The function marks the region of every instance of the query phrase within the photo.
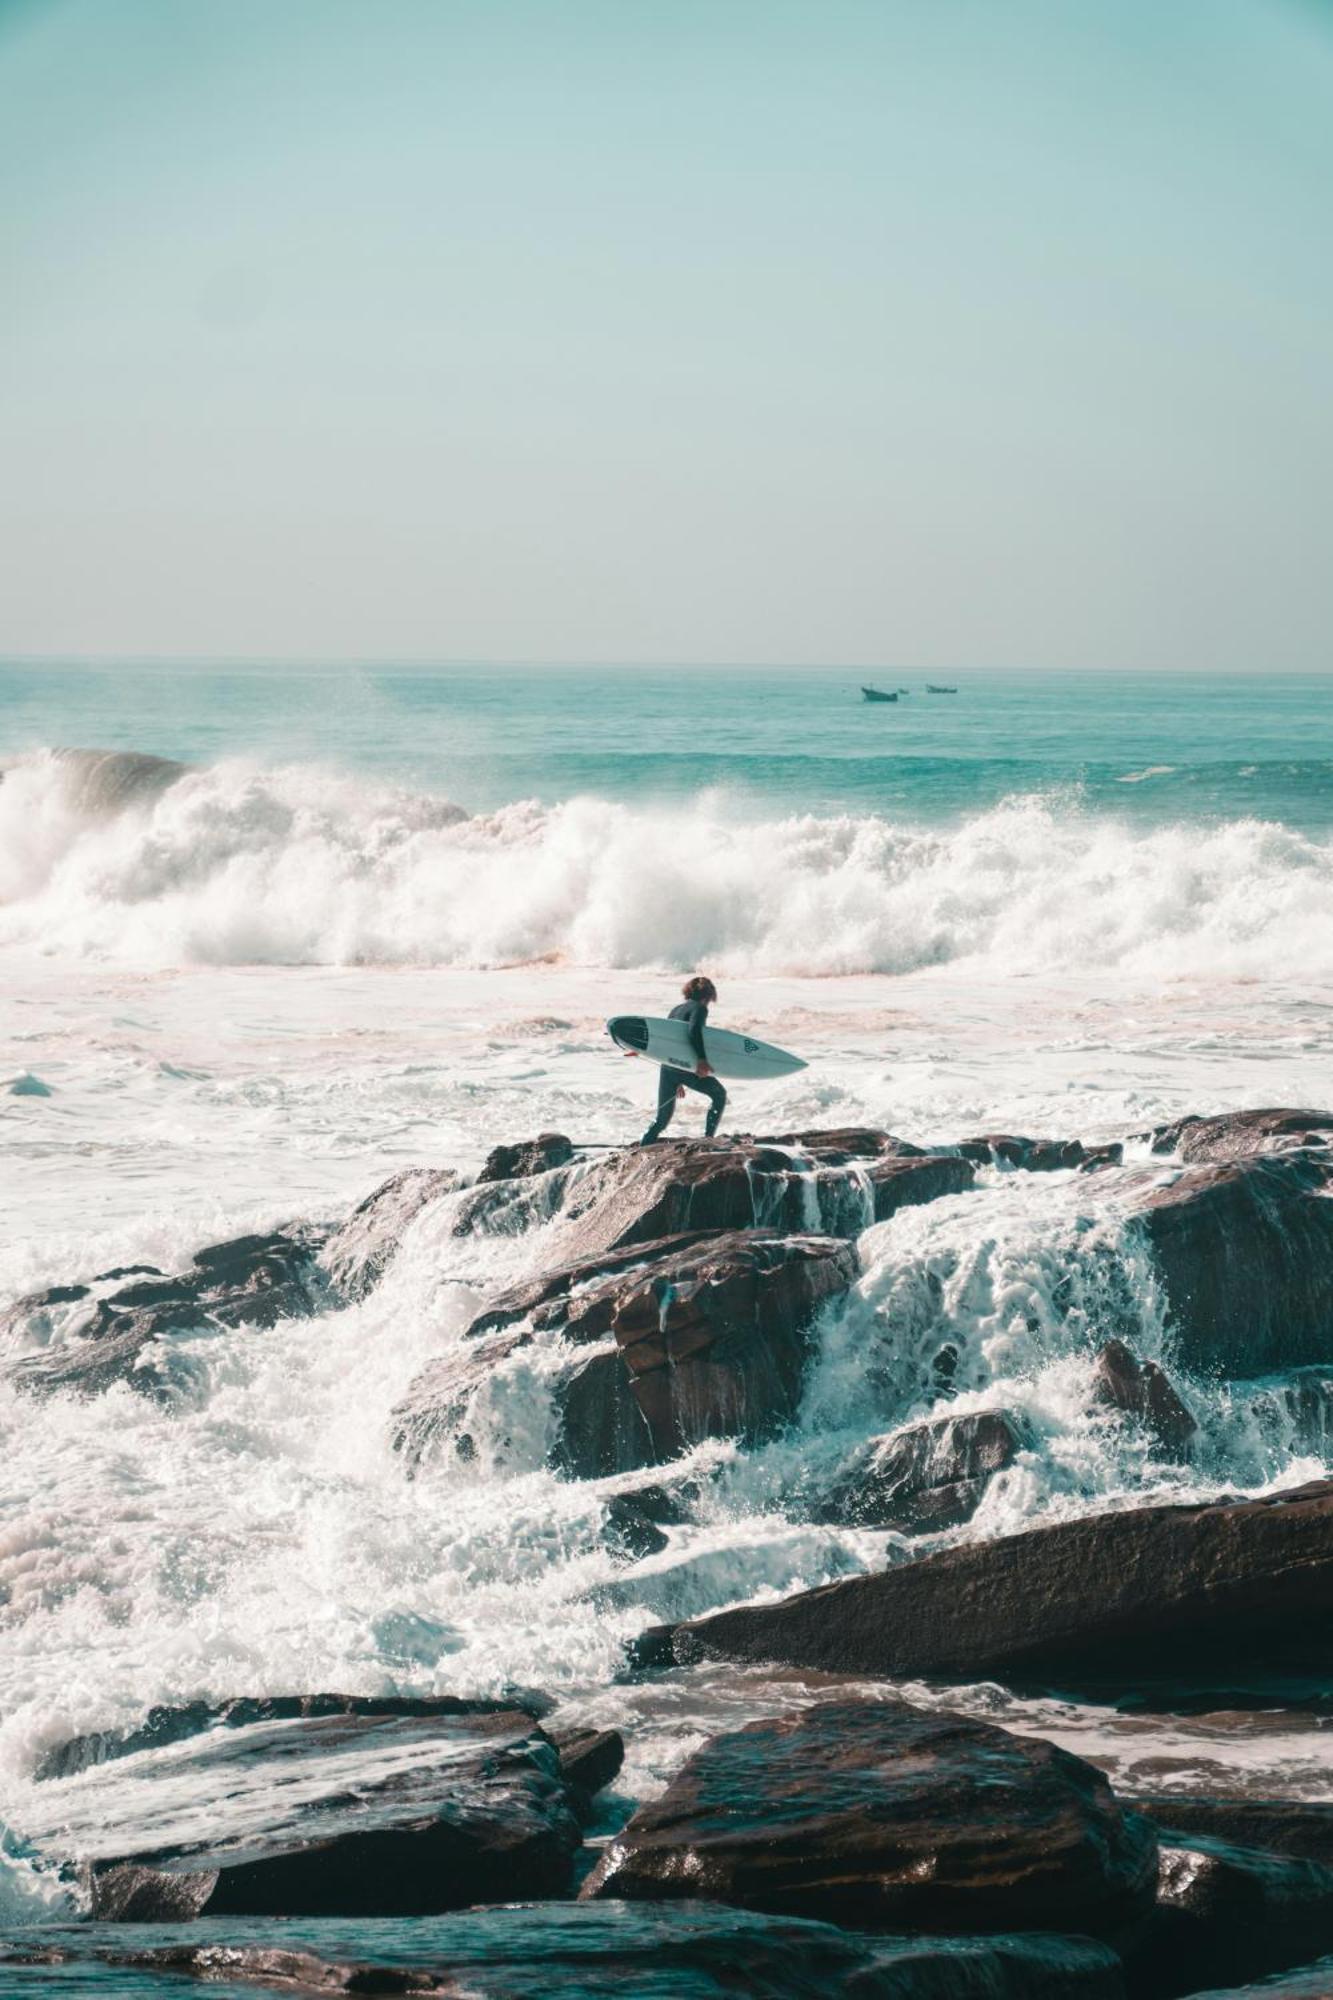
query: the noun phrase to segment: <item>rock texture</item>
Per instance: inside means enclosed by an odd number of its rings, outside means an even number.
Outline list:
[[[895,1701],[835,1701],[713,1738],[689,1760],[661,1797],[640,1808],[607,1852],[583,1890],[584,1897],[669,1898],[691,1895],[864,1927],[950,1933],[1006,1929],[1066,1929],[1111,1938],[1130,1933],[1150,1909],[1157,1879],[1157,1838],[1148,1824],[1122,1811],[1099,1771],[1050,1744],[948,1714],[928,1713]]]
[[[1333,1346],[1333,1164],[1304,1151],[1278,1155],[1259,1154],[1230,1163],[1187,1167],[1171,1185],[1153,1190],[1139,1203],[1138,1218],[1163,1287],[1181,1359],[1189,1369],[1240,1378],[1327,1360]]]
[[[529,1176],[567,1165],[574,1157],[573,1145],[566,1135],[545,1131],[532,1140],[501,1144],[490,1152],[478,1176],[478,1185]]]
[[[1105,1165],[1119,1164],[1123,1157],[1123,1145],[1114,1142],[1087,1147],[1080,1140],[1045,1140],[1010,1134],[988,1134],[961,1142],[957,1150],[966,1159],[982,1165],[1002,1165],[1030,1172],[1077,1169],[1088,1170]]]
[[[1310,1860],[1333,1870],[1333,1802],[1315,1802],[1242,1796],[1231,1798],[1190,1793],[1137,1796],[1128,1801],[1135,1811],[1148,1818],[1165,1834],[1205,1836],[1237,1845]]]
[[[452,1169],[410,1168],[390,1178],[363,1200],[326,1242],[320,1259],[323,1267],[339,1296],[352,1303],[361,1300],[376,1286],[400,1247],[402,1235],[420,1213],[460,1186],[460,1177]]]
[[[815,1509],[816,1520],[839,1525],[893,1528],[926,1533],[964,1523],[976,1510],[994,1474],[1008,1467],[1034,1441],[1021,1417],[999,1409],[934,1419],[870,1441],[843,1471],[830,1495]]]
[[[1098,1402],[1138,1419],[1166,1454],[1178,1457],[1186,1455],[1199,1427],[1165,1371],[1154,1361],[1141,1361],[1123,1341],[1114,1338],[1102,1347],[1095,1363],[1093,1394]]]
[[[1228,1673],[1251,1654],[1271,1670],[1326,1666],[1333,1637],[1333,1484],[1333,1479],[1262,1499],[1109,1513],[942,1551],[878,1574],[836,1583],[769,1605],[743,1607],[644,1636],[638,1660],[733,1658],[855,1673],[1006,1679],[1077,1685],[1118,1673],[1131,1686],[1137,1676],[1224,1664]]]
[[[1168,1838],[1162,1845],[1157,1917],[1142,1945],[1135,1968],[1135,1991],[1146,2000],[1166,2000],[1223,1979],[1254,1979],[1305,1963],[1333,1949],[1333,1873],[1315,1863],[1198,1837],[1187,1846]]]
[[[1302,1147],[1319,1147],[1333,1144],[1333,1112],[1306,1109],[1262,1108],[1209,1116],[1190,1115],[1146,1134],[1154,1154],[1173,1154],[1187,1162],[1235,1161],[1262,1153],[1280,1152]]]
[[[126,1756],[105,1772],[87,1771],[76,1790],[50,1786],[63,1849],[87,1865],[94,1915],[117,1921],[179,1920],[204,1915],[410,1915],[567,1891],[580,1838],[576,1799],[553,1746],[527,1713],[487,1709],[452,1714],[340,1713],[254,1721],[216,1729],[143,1758]]]

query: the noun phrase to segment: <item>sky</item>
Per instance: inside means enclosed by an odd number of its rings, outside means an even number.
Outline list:
[[[1333,668],[1333,0],[0,0],[0,654],[150,658],[837,662],[1273,672]]]

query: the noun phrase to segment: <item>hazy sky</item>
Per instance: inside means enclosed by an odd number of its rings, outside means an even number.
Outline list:
[[[1315,0],[0,0],[0,652],[151,655],[758,660],[1285,669],[1333,666],[1333,3]]]

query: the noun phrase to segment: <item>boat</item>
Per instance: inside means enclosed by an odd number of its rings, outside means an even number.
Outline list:
[[[926,684],[926,692],[932,694],[955,694],[959,691],[956,686],[947,686]]]
[[[861,690],[864,698],[867,702],[895,702],[899,699],[897,692],[887,692],[863,685]]]

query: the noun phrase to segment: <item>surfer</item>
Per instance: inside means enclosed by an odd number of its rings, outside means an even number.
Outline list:
[[[694,975],[684,983],[682,1001],[671,1009],[669,1018],[686,1023],[688,1037],[697,1059],[694,1071],[664,1066],[660,1069],[657,1114],[640,1143],[645,1145],[657,1142],[671,1120],[677,1100],[687,1088],[698,1091],[710,1100],[705,1127],[706,1137],[715,1135],[727,1102],[727,1093],[708,1063],[702,1033],[709,1007],[717,998],[716,988],[706,976]]]

